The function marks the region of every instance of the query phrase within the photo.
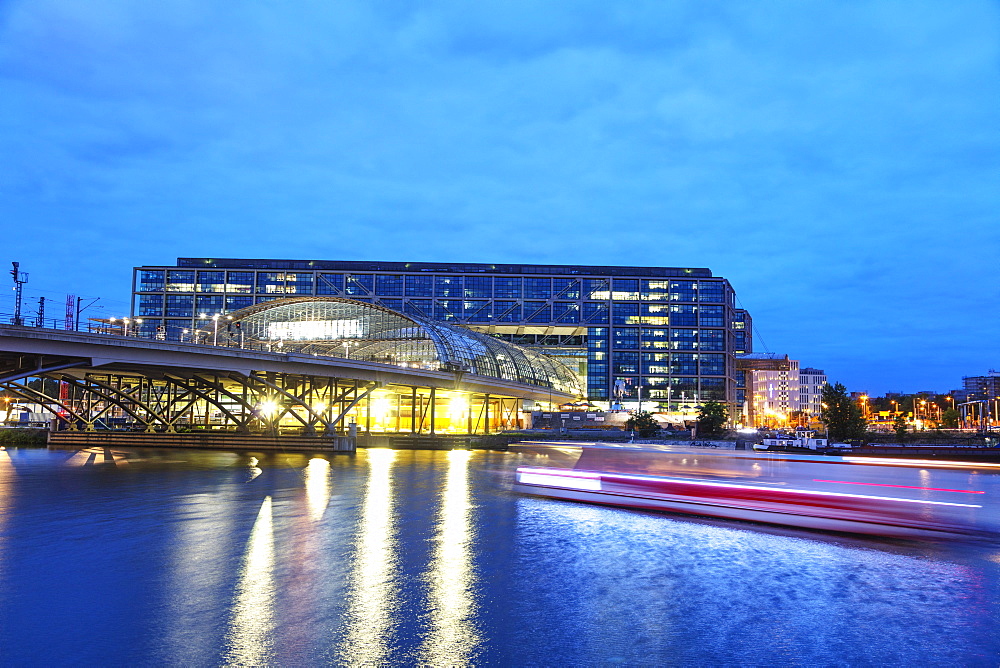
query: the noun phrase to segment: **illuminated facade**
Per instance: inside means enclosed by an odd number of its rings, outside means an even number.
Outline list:
[[[749,426],[768,428],[786,427],[792,424],[793,413],[800,412],[800,369],[799,362],[774,353],[751,353],[737,356],[737,366],[741,374],[745,393],[744,414],[744,423]]]
[[[579,376],[591,401],[604,406],[616,401],[635,408],[640,395],[645,409],[694,415],[700,402],[711,399],[737,405],[735,355],[752,351],[752,323],[748,313],[738,307],[730,282],[703,268],[469,264],[180,258],[175,266],[137,266],[134,276],[132,317],[143,319],[142,328],[146,335],[161,331],[169,341],[178,339],[188,332],[211,327],[213,314],[224,314],[290,296],[334,296],[382,306],[422,321],[455,324],[491,337],[542,351],[566,363]]]

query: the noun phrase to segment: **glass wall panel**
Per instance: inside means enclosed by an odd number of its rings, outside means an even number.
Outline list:
[[[524,313],[526,321],[532,323],[547,323],[551,321],[551,308],[547,302],[538,302],[526,301],[524,304]]]
[[[718,305],[703,305],[699,307],[700,323],[702,326],[713,327],[724,327],[724,306]]]
[[[253,297],[249,295],[227,295],[225,300],[226,306],[226,310],[230,312],[251,306],[253,303]]]
[[[407,275],[405,278],[405,288],[407,296],[422,297],[433,297],[433,277],[426,275]]]
[[[196,302],[196,309],[199,313],[205,313],[209,315],[220,313],[224,310],[224,295],[198,295]]]
[[[726,369],[725,356],[721,354],[708,354],[702,353],[699,355],[700,375],[725,375]]]
[[[466,276],[464,279],[464,296],[469,299],[488,299],[492,297],[492,277],[486,276]]]
[[[238,272],[232,271],[228,273],[226,288],[226,292],[233,294],[252,294],[255,282],[255,277],[254,272]]]
[[[372,295],[374,287],[374,280],[373,275],[368,274],[354,275],[345,275],[345,294],[352,296],[368,296]]]
[[[697,313],[697,307],[692,305],[675,305],[670,306],[670,320],[671,324],[681,326],[698,326]]]
[[[316,293],[319,295],[339,295],[343,293],[344,287],[344,278],[342,274],[318,273],[316,283]]]
[[[554,305],[553,312],[553,321],[560,323],[574,324],[580,322],[580,305],[576,302],[558,302]]]
[[[462,319],[463,315],[463,305],[461,300],[435,300],[434,318],[438,320],[445,321],[450,321]]]
[[[435,276],[435,295],[438,297],[446,297],[461,298],[463,295],[463,286],[461,277],[443,276]]]
[[[620,325],[631,324],[639,324],[639,304],[632,302],[612,302],[612,324]]]
[[[159,316],[163,315],[164,303],[164,296],[161,294],[143,294],[139,296],[139,307],[138,316]]]
[[[154,291],[164,291],[165,287],[165,272],[162,270],[140,270],[139,272],[137,289],[140,291],[145,291],[149,292]]]
[[[169,316],[182,317],[186,316],[191,317],[194,311],[194,295],[167,295],[166,297],[166,311],[165,315]]]
[[[501,299],[520,298],[522,294],[521,291],[521,278],[517,277],[495,277],[494,282],[494,294],[495,298]]]
[[[699,298],[701,302],[707,302],[722,303],[725,301],[724,296],[724,284],[721,282],[710,282],[702,281],[699,285]]]
[[[491,312],[491,302],[487,300],[466,300],[464,304],[465,314],[466,319],[470,322],[481,323],[486,323],[492,321]]]
[[[530,277],[524,279],[524,297],[530,299],[547,299],[551,298],[551,279],[547,278],[540,278]]]
[[[170,292],[193,292],[195,288],[195,271],[168,270],[167,275],[166,290]]]
[[[725,351],[725,330],[701,330],[699,337],[699,349],[707,351]]]
[[[669,281],[665,280],[642,280],[642,299],[650,301],[665,301],[669,299]]]
[[[408,315],[412,315],[429,318],[433,316],[433,301],[430,299],[408,299],[404,305],[404,312]]]
[[[224,271],[199,271],[197,274],[197,284],[196,288],[198,292],[225,292],[226,274]]]
[[[583,279],[583,299],[604,300],[610,299],[611,292],[609,279]]]
[[[688,302],[692,302],[697,301],[697,283],[694,281],[670,281],[670,297],[671,301]]]
[[[495,301],[494,306],[494,320],[497,322],[521,322],[521,308],[519,302],[511,301]]]
[[[558,299],[571,299],[575,300],[580,299],[580,281],[577,279],[569,279],[555,278],[553,281],[553,289],[554,297]]]
[[[626,349],[639,349],[639,328],[617,327],[613,329],[613,345],[615,349],[623,348]]]
[[[404,293],[403,276],[399,275],[377,275],[375,278],[376,282],[375,293],[380,296],[402,296]]]
[[[584,302],[583,307],[583,321],[590,324],[609,324],[609,310],[607,302]]]
[[[639,296],[639,279],[613,279],[613,286],[611,298],[614,300],[638,300]]]

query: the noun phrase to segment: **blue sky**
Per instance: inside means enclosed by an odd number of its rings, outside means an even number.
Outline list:
[[[359,2],[237,3],[202,0],[164,2],[0,0],[0,217],[4,263],[17,259],[30,274],[28,296],[100,295],[110,311],[125,312],[134,265],[171,263],[179,256],[701,266],[730,279],[760,332],[756,349],[787,353],[860,391],[950,389],[1000,363],[1000,5],[995,2],[563,2]],[[0,310],[13,310],[5,285]]]

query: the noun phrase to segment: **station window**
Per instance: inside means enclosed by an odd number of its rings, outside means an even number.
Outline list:
[[[408,299],[404,305],[404,313],[415,316],[428,318],[433,317],[433,301],[429,299]]]
[[[615,349],[638,349],[639,345],[639,328],[617,327],[613,329],[613,344]]]
[[[450,276],[437,276],[435,279],[435,295],[438,297],[446,297],[461,298],[463,294],[462,278]]]
[[[680,302],[693,302],[697,301],[697,283],[694,281],[670,281],[670,300]]]
[[[610,287],[610,281],[607,279],[583,279],[583,299],[606,300],[610,299],[611,292]]]
[[[433,276],[407,275],[405,278],[405,291],[407,296],[418,297],[433,297]]]
[[[700,322],[701,326],[716,327],[720,327],[724,326],[724,307],[720,305],[704,305],[699,308]]]
[[[630,302],[612,302],[612,324],[623,325],[639,324],[639,304]]]
[[[171,270],[167,272],[166,290],[170,292],[194,292],[195,275],[195,271],[183,271]]]
[[[608,302],[584,302],[583,307],[583,318],[584,322],[592,324],[609,324]]]
[[[345,294],[353,297],[364,296],[369,296],[373,293],[374,283],[373,275],[369,274],[353,275],[345,275]]]
[[[495,301],[494,306],[494,321],[499,322],[521,322],[521,310],[520,303],[515,301]]]
[[[166,316],[183,317],[191,317],[194,311],[194,299],[193,295],[166,295]]]
[[[669,297],[669,281],[663,280],[641,280],[642,290],[642,299],[649,301],[666,301]]]
[[[551,307],[547,302],[525,301],[524,308],[525,321],[533,323],[546,323],[551,322]]]
[[[697,315],[697,307],[692,305],[671,305],[670,310],[670,322],[675,325],[684,326],[698,326]]]
[[[164,291],[165,285],[165,272],[162,270],[141,270],[139,273],[138,290],[142,292],[151,292],[155,291],[160,292]]]
[[[551,288],[551,279],[547,278],[536,278],[530,277],[524,279],[524,297],[530,299],[548,299],[552,297]]]
[[[698,375],[698,355],[691,353],[674,353],[671,357],[670,363],[671,373],[677,375]]]
[[[342,274],[318,273],[316,283],[316,293],[319,295],[338,295],[342,294],[344,286],[344,278]]]
[[[611,298],[614,300],[627,300],[631,301],[638,300],[639,296],[639,279],[613,279],[613,286]]]
[[[159,316],[163,315],[164,302],[164,298],[162,294],[143,294],[139,296],[139,310],[138,312],[140,316]]]
[[[555,298],[560,299],[573,299],[575,300],[580,298],[580,281],[576,279],[567,279],[555,278],[553,281],[553,293]]]
[[[710,351],[725,351],[725,330],[702,330],[699,336],[700,344],[699,346],[701,350]]]
[[[226,275],[224,271],[199,271],[197,275],[197,284],[196,288],[198,292],[225,292]]]
[[[375,278],[375,291],[378,296],[402,296],[404,293],[403,276],[399,275],[377,275]]]
[[[495,298],[504,298],[508,299],[521,297],[521,278],[509,277],[496,277],[494,281],[494,294]]]
[[[492,297],[492,277],[486,276],[466,276],[464,279],[464,296],[468,299],[488,299]]]
[[[554,305],[553,314],[553,322],[574,324],[580,322],[580,308],[578,303],[574,302],[558,302]]]
[[[716,281],[708,282],[702,281],[699,285],[699,300],[703,302],[724,303],[724,283]]]
[[[705,354],[703,353],[699,355],[699,373],[702,375],[725,375],[726,369],[725,356],[720,354]]]
[[[486,300],[468,300],[464,302],[465,317],[470,322],[485,323],[492,321],[491,312],[491,302]]]
[[[251,294],[253,290],[255,279],[254,272],[234,272],[232,271],[228,273],[225,291],[232,294]]]
[[[460,320],[463,316],[463,303],[459,300],[435,300],[434,317],[438,320],[447,321]]]
[[[227,295],[225,301],[227,311],[235,311],[252,305],[254,299],[249,295]]]

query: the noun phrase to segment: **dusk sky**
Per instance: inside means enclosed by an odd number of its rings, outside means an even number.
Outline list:
[[[756,323],[756,350],[785,353],[860,392],[947,390],[1000,365],[1000,5],[996,2],[666,2],[297,2],[0,0],[0,212],[4,273],[15,259],[30,275],[25,308],[33,311],[39,296],[53,297],[55,311],[66,293],[101,297],[105,315],[126,315],[133,265],[173,263],[177,257],[218,257],[536,263],[703,267],[729,279]],[[0,312],[14,311],[10,277],[5,273]]]

